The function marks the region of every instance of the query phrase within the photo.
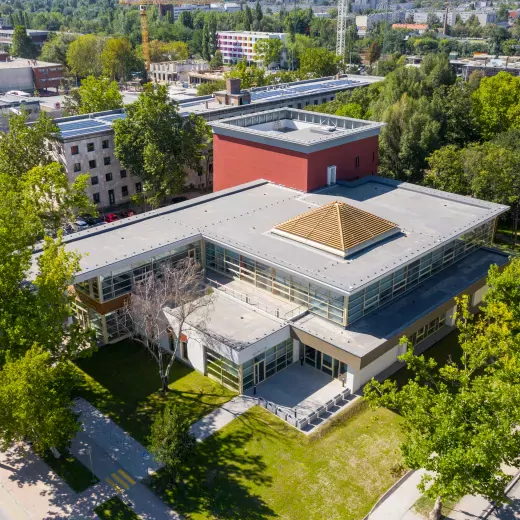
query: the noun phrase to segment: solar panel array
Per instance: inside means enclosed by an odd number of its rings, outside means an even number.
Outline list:
[[[126,117],[126,114],[112,114],[97,118],[91,118],[59,123],[57,125],[60,131],[61,137],[66,138],[91,134],[103,131],[110,130],[111,126],[111,122],[117,119],[121,119]]]

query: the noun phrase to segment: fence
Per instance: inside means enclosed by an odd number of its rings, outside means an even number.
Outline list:
[[[298,412],[294,409],[278,405],[261,397],[257,397],[257,403],[267,410],[298,429],[301,430],[310,425],[322,415],[328,411],[335,407],[340,407],[344,405],[348,396],[350,393],[350,389],[346,389],[306,416],[302,417],[298,417]]]

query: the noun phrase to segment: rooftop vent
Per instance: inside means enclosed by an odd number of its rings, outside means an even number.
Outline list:
[[[336,201],[304,213],[276,226],[271,232],[343,257],[344,258],[358,251],[400,232],[400,228],[395,224],[377,216],[339,201]]]

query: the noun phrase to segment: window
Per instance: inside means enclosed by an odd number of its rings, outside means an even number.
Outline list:
[[[98,176],[94,176],[92,177],[91,178],[91,184],[93,185],[97,185],[99,182]]]
[[[141,182],[137,182],[135,185],[136,191],[137,193],[141,193],[142,191],[142,184]]]
[[[96,160],[90,160],[89,163],[89,168],[93,169],[96,168]]]
[[[112,173],[110,172],[108,173],[106,173],[105,176],[107,182],[112,181],[113,177],[112,178]]]
[[[92,141],[91,143],[87,143],[87,151],[90,152],[94,151],[95,149],[94,143]]]
[[[93,196],[93,202],[97,204],[100,202],[100,194],[98,193],[94,193]]]
[[[104,165],[110,165],[111,163],[111,157],[109,156],[105,157],[104,158]]]
[[[79,154],[79,147],[77,146],[72,146],[71,149],[71,153],[72,155],[76,155]]]
[[[318,105],[318,101],[316,98],[313,103],[314,105]]]
[[[122,196],[124,197],[128,196],[128,186],[122,186]]]
[[[355,161],[355,166],[358,167],[360,166],[360,157],[358,156],[356,156]]]
[[[300,103],[298,103],[297,106],[298,109],[301,109],[302,108],[302,104]]]
[[[127,176],[127,172],[124,168],[123,170],[120,170],[120,177],[122,178],[126,178]]]
[[[104,149],[108,149],[109,147],[109,140],[103,140],[102,143],[102,148]]]
[[[74,172],[78,172],[81,171],[81,163],[74,163],[73,168]]]

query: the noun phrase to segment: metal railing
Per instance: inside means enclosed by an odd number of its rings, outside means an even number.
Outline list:
[[[256,308],[281,319],[288,320],[304,312],[308,309],[302,305],[296,308],[286,312],[277,307],[270,307],[260,302],[257,296],[237,291],[213,279],[207,278],[208,285],[222,291],[243,302],[253,306]]]
[[[277,404],[262,397],[256,397],[256,400],[259,405],[288,423],[300,430],[302,430],[306,427],[311,425],[313,421],[317,420],[321,416],[335,407],[341,407],[346,403],[346,399],[351,393],[349,389],[346,389],[309,414],[299,418],[298,413],[294,408],[285,407]]]

